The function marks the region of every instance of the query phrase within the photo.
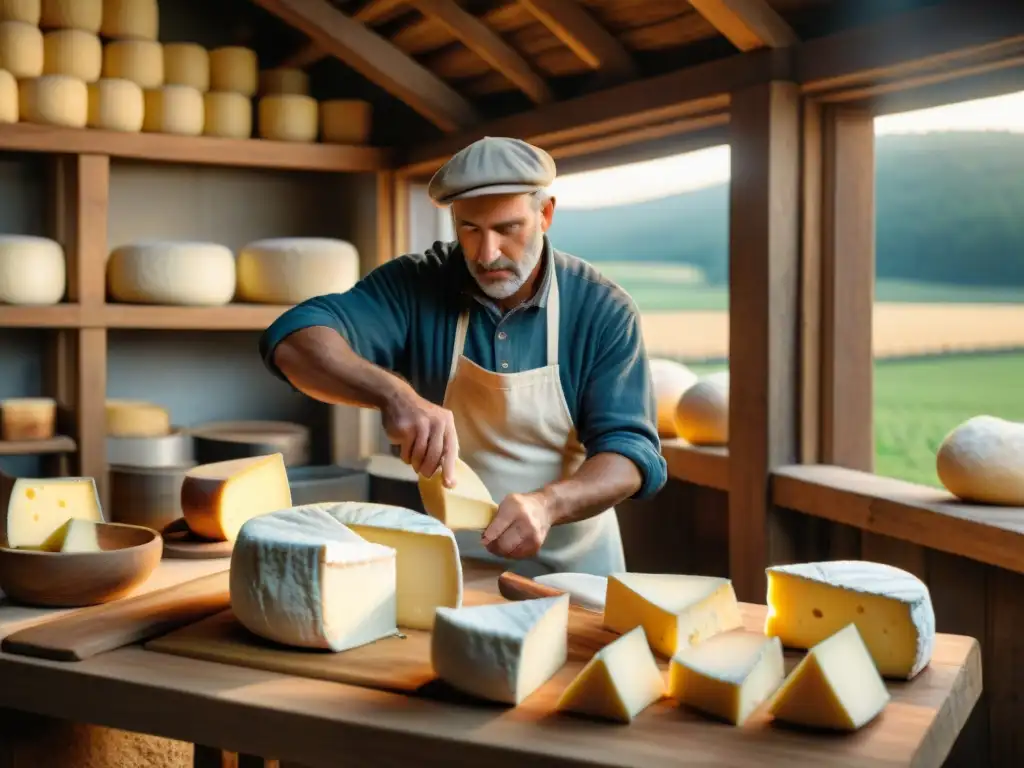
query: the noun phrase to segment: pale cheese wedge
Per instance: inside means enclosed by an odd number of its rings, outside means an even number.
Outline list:
[[[72,518],[100,522],[104,521],[94,478],[89,477],[37,479],[18,478],[13,482],[4,520],[7,546],[14,548],[41,548],[48,539]]]
[[[93,552],[103,551],[99,541],[99,535],[98,526],[104,524],[89,520],[71,518],[55,531],[40,547],[42,551],[72,553]]]
[[[454,488],[445,488],[443,481],[443,472],[440,468],[432,477],[418,476],[418,484],[424,507],[428,514],[442,522],[451,530],[485,530],[497,512],[498,505],[481,479],[463,460],[457,458],[455,471],[456,483]]]
[[[563,591],[569,594],[571,603],[593,611],[603,611],[605,606],[607,589],[607,577],[587,573],[555,572],[554,573],[537,575],[534,579],[537,583]]]

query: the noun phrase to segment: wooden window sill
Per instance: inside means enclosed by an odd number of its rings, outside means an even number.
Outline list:
[[[728,451],[726,447],[698,447],[680,439],[662,439],[662,453],[668,465],[668,474],[670,478],[724,491],[728,491],[729,475]]]

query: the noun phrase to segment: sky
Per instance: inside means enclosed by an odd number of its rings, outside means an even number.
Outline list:
[[[728,146],[717,146],[706,149],[675,156],[557,177],[552,187],[559,208],[568,209],[598,208],[652,199],[694,190],[726,182],[729,177],[730,159]],[[875,135],[925,133],[935,131],[998,131],[1024,133],[1024,92],[875,118]]]

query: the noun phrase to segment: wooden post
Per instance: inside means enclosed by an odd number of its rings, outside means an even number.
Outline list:
[[[771,469],[797,460],[797,397],[799,334],[800,147],[800,93],[796,83],[772,82],[747,88],[732,94],[730,214],[730,438],[729,541],[730,573],[740,600],[763,603],[766,585],[765,566],[788,559],[793,550],[781,522],[770,515],[769,486]]]

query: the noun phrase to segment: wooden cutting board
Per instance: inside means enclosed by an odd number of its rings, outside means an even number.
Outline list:
[[[4,652],[59,661],[79,661],[104,652],[152,638],[222,611],[230,606],[228,572],[224,571],[142,595],[80,610],[13,633],[5,637],[1,647]]]

